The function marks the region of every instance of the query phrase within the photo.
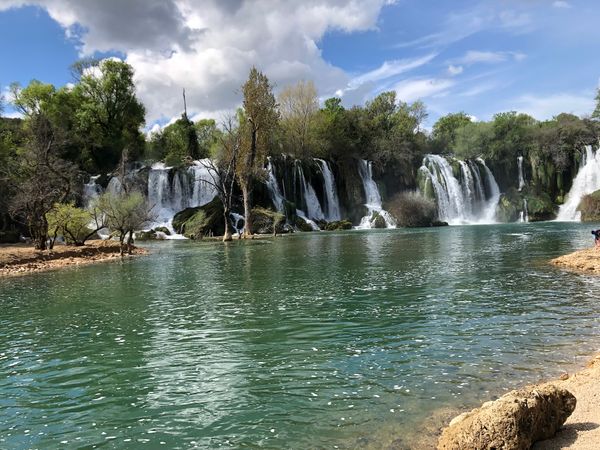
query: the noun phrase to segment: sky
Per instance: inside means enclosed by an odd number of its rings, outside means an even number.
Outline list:
[[[488,120],[497,112],[516,110],[543,120],[565,111],[582,116],[592,112],[600,75],[600,1],[590,0],[134,0],[0,0],[0,88],[7,97],[7,86],[15,81],[25,85],[33,79],[61,86],[72,81],[69,66],[83,56],[118,57],[133,65],[138,95],[147,108],[147,127],[168,122],[182,113],[181,89],[185,87],[189,113],[195,119],[208,117],[220,119],[241,104],[240,88],[253,64],[270,78],[276,90],[300,80],[314,80],[321,100],[339,95],[346,107],[364,103],[383,91],[394,90],[401,101],[423,100],[429,113],[427,127],[447,113],[463,111],[479,120]],[[12,117],[17,113],[9,107],[4,114]]]

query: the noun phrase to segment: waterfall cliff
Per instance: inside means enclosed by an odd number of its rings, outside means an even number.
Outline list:
[[[500,196],[500,191],[493,174],[482,159],[461,161],[456,159],[449,159],[440,155],[426,155],[420,170],[420,183],[423,194],[434,198],[436,202],[438,220],[447,222],[451,224],[488,223],[495,223],[495,212]]]

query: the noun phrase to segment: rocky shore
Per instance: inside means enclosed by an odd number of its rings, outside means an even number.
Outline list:
[[[119,253],[119,243],[112,241],[89,241],[85,246],[77,247],[60,245],[51,250],[39,251],[28,245],[0,245],[0,277],[7,276],[15,276],[73,266],[77,266],[105,261],[118,260],[122,258]],[[128,257],[148,253],[143,248],[135,247],[132,255],[123,256]]]
[[[597,356],[588,363],[586,368],[574,374],[564,374],[557,380],[530,386],[507,393],[496,401],[484,403],[481,407],[455,417],[441,433],[437,448],[442,450],[469,448],[474,450],[491,448],[547,450],[569,449],[576,450],[596,450],[600,441],[600,356]]]
[[[600,274],[600,248],[588,248],[555,258],[550,261],[553,265],[581,272],[589,273]]]

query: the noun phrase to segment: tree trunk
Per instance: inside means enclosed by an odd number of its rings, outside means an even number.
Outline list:
[[[224,227],[223,242],[227,242],[232,241],[232,235],[230,225],[229,213],[228,209],[224,209]]]
[[[252,237],[252,233],[251,230],[252,226],[251,219],[251,205],[249,187],[249,182],[245,181],[242,185],[242,189],[244,212],[244,228],[243,237],[245,238]]]

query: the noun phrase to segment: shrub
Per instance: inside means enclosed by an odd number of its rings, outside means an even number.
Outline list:
[[[393,197],[387,206],[388,211],[394,216],[400,226],[407,227],[427,227],[432,225],[436,215],[436,210],[435,203],[431,200],[424,197],[419,192],[404,192]]]

